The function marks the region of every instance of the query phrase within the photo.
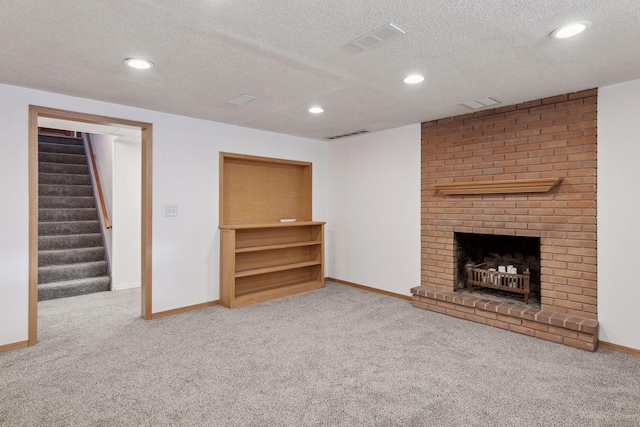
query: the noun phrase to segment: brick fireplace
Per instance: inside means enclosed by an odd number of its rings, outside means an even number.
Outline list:
[[[594,89],[423,123],[422,140],[421,286],[413,289],[415,306],[590,350],[597,348],[596,221],[597,90]],[[539,306],[526,305],[518,301],[503,301],[475,293],[471,295],[460,292],[456,233],[540,238],[539,280]],[[545,188],[530,190],[530,181],[557,182]],[[459,185],[464,191],[445,194],[448,183]],[[497,193],[490,183],[507,183]]]

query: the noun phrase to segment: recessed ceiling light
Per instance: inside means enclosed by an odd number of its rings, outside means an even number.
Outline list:
[[[134,58],[128,58],[124,60],[124,63],[133,68],[138,69],[149,69],[155,66],[152,62],[146,60]]]
[[[582,32],[590,26],[590,22],[584,21],[582,22],[577,22],[565,25],[554,30],[550,35],[552,38],[561,39],[572,37]]]
[[[405,78],[404,81],[405,83],[410,84],[415,84],[424,81],[424,77],[422,75],[414,74],[415,75],[410,75]]]
[[[315,114],[319,114],[324,112],[324,109],[320,107],[316,106],[317,107],[312,107],[307,110],[311,113]]]

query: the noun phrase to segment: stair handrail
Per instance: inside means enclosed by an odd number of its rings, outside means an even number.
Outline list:
[[[108,217],[108,215],[104,199],[100,181],[98,171],[96,164],[95,157],[91,143],[90,134],[86,133],[87,143],[94,173],[95,181],[98,193],[99,201],[100,203],[106,229],[110,229],[112,227]]]

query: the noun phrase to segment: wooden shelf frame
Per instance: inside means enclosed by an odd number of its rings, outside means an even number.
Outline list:
[[[312,163],[226,153],[220,153],[220,160],[220,273],[220,303],[225,307],[234,308],[321,288],[324,284],[324,222],[311,221],[312,205]],[[280,222],[280,219],[296,219],[292,222]]]
[[[562,178],[541,178],[539,179],[522,179],[506,180],[478,181],[460,182],[432,185],[436,190],[446,195],[471,195],[494,194],[540,193],[544,193],[550,191],[562,182]]]
[[[240,307],[255,303],[324,287],[324,222],[305,222],[252,226],[240,225],[236,228],[232,226],[221,227],[221,263],[220,304],[230,308]],[[269,244],[271,239],[287,241],[282,243]]]

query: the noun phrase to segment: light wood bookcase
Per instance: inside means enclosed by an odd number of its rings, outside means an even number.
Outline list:
[[[220,153],[220,215],[221,245],[220,278],[220,303],[226,307],[234,308],[324,287],[324,222],[311,221],[311,183],[312,163],[226,153]],[[295,219],[295,222],[280,222],[281,219]]]

